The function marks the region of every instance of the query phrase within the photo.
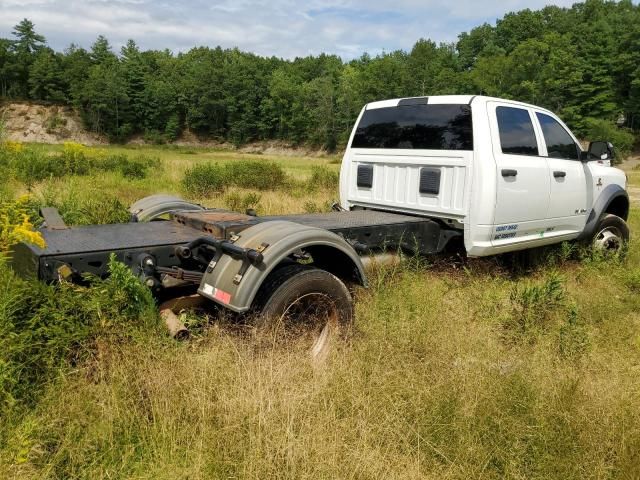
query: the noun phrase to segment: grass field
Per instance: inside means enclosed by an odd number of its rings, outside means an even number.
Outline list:
[[[11,322],[44,332],[30,348],[42,356],[36,372],[29,364],[10,369],[12,357],[0,355],[0,380],[11,386],[7,372],[21,372],[25,388],[13,385],[13,401],[3,403],[0,430],[0,478],[104,479],[315,478],[500,478],[527,479],[640,478],[640,243],[640,211],[634,203],[629,222],[633,237],[626,260],[607,259],[561,246],[539,267],[522,275],[506,269],[499,260],[429,262],[408,257],[399,265],[371,270],[371,288],[357,292],[355,330],[352,336],[332,351],[325,365],[315,366],[297,344],[273,347],[255,338],[250,328],[240,328],[221,318],[188,317],[195,336],[184,344],[166,338],[154,309],[126,310],[133,287],[97,285],[89,289],[38,287],[19,282],[3,265],[0,277],[0,332],[6,348],[17,344],[3,326]],[[5,195],[17,195],[30,189],[37,201],[53,200],[64,208],[89,208],[95,199],[110,195],[124,204],[156,191],[183,194],[182,178],[194,164],[210,161],[222,164],[253,159],[281,164],[290,179],[276,190],[255,191],[240,186],[199,200],[210,206],[228,206],[234,195],[258,195],[260,213],[301,212],[324,208],[338,193],[331,187],[309,185],[314,165],[338,172],[336,159],[254,156],[211,150],[112,147],[109,152],[135,157],[141,154],[158,159],[145,178],[128,179],[115,170],[40,181],[30,186],[11,179]],[[628,170],[631,186],[640,187],[640,170]],[[73,336],[55,351],[56,340]],[[91,325],[78,333],[73,324]],[[60,147],[33,146],[48,152]]]
[[[339,170],[341,158],[337,156],[315,157],[305,157],[247,154],[229,151],[191,147],[110,146],[99,149],[111,155],[126,155],[134,158],[140,155],[160,161],[159,167],[150,172],[147,178],[127,181],[123,181],[122,176],[111,172],[101,175],[99,185],[92,176],[60,179],[58,181],[44,184],[44,188],[83,191],[97,189],[109,194],[117,195],[124,203],[129,204],[142,197],[159,192],[172,193],[191,198],[209,207],[229,207],[225,202],[225,195],[215,195],[204,197],[191,196],[185,193],[180,183],[187,169],[195,164],[204,163],[212,163],[222,165],[235,163],[241,161],[276,162],[292,179],[302,182],[310,178],[312,166],[324,166],[337,174]],[[337,191],[322,190],[313,192],[303,188],[287,189],[284,196],[282,190],[268,190],[260,192],[260,214],[305,213],[305,203],[315,202],[318,208],[328,202],[337,200]],[[62,145],[37,145],[33,147],[49,152],[61,152]],[[232,188],[230,192],[247,193],[247,189]]]

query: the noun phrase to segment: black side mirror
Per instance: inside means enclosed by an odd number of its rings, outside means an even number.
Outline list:
[[[613,160],[615,155],[615,151],[613,146],[610,142],[604,141],[597,141],[589,143],[589,148],[584,159],[588,161],[592,160],[609,161]]]

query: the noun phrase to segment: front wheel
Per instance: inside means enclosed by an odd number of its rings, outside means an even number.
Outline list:
[[[325,358],[335,338],[350,325],[353,314],[353,302],[350,292],[341,280],[328,272],[311,266],[293,264],[279,268],[270,274],[261,287],[255,303],[261,329],[267,332],[271,341],[277,343],[288,341],[302,342],[303,347],[309,350],[313,360],[320,361]]]
[[[595,250],[605,254],[615,254],[624,252],[624,248],[629,240],[629,229],[625,221],[621,218],[612,214],[606,214],[601,217],[595,230],[595,233],[592,239],[592,245]]]

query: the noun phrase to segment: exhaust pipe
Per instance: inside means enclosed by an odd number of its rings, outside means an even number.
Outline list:
[[[400,261],[400,257],[397,252],[393,251],[386,252],[366,255],[360,257],[360,258],[365,269],[368,269],[373,267],[388,266],[397,265]]]
[[[159,308],[161,317],[165,323],[171,337],[180,341],[188,339],[190,335],[189,331],[177,315],[183,310],[189,308],[193,308],[203,305],[205,298],[195,293],[194,295],[179,297],[169,300],[161,304]]]

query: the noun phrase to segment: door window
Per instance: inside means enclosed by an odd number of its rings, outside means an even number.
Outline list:
[[[538,156],[539,152],[533,125],[528,111],[520,108],[506,107],[501,106],[496,108],[497,119],[502,152],[507,154]]]
[[[579,159],[577,146],[573,139],[560,123],[550,116],[542,113],[536,113],[538,119],[540,123],[547,148],[548,156],[552,158],[575,160]]]

